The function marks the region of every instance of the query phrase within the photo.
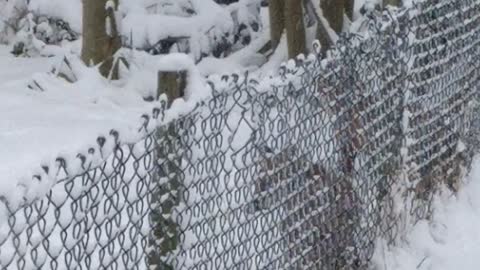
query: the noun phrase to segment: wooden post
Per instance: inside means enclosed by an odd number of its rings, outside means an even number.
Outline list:
[[[279,43],[285,28],[285,24],[284,1],[286,0],[269,0],[269,16],[270,20],[271,48],[275,50]]]
[[[153,236],[150,245],[154,247],[152,252],[149,256],[149,269],[161,270],[171,270],[175,269],[174,261],[171,255],[178,248],[179,234],[177,222],[172,217],[173,210],[179,203],[181,199],[182,182],[181,159],[181,144],[179,131],[182,125],[180,120],[176,120],[158,129],[156,133],[156,151],[157,173],[154,180],[154,190],[152,198],[152,215],[151,220],[153,224]],[[166,94],[168,98],[168,107],[170,107],[174,99],[183,97],[186,84],[187,72],[158,72],[158,78],[157,99],[161,94]]]
[[[354,10],[355,0],[345,0],[345,12],[347,16],[350,20],[352,23],[353,21],[353,16]]]
[[[158,77],[157,100],[162,94],[166,94],[168,98],[168,106],[169,108],[174,100],[184,96],[184,91],[186,87],[186,80],[187,74],[185,71],[181,71],[177,72],[175,71],[173,72],[158,72]]]
[[[329,34],[325,20],[321,18],[320,14],[317,13],[316,8],[310,0],[306,0],[308,1],[304,1],[304,6],[305,4],[306,9],[310,10],[314,15],[317,22],[316,38],[320,43],[322,48],[321,49],[321,53],[325,53],[328,49],[332,47],[334,43]]]
[[[323,14],[329,23],[330,27],[337,33],[341,32],[343,28],[345,6],[347,0],[322,0],[320,3]]]
[[[304,23],[303,18],[303,1],[295,0],[285,0],[285,5],[284,9],[285,13],[285,24],[287,36],[288,52],[288,58],[294,58],[298,55],[306,52],[306,36]]]

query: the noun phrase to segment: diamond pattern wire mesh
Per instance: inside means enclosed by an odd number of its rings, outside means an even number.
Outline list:
[[[480,41],[480,0],[427,0],[411,8],[370,15],[368,36],[344,35],[324,60],[317,56],[299,57],[282,67],[280,76],[258,80],[247,75],[234,75],[211,79],[212,97],[199,104],[189,113],[150,132],[151,125],[164,120],[166,103],[150,116],[144,116],[146,136],[135,144],[122,144],[118,133],[112,131],[111,138],[98,138],[98,145],[74,161],[58,159],[56,166],[43,168],[45,174],[34,177],[33,181],[47,181],[50,174],[59,179],[45,196],[16,208],[0,198],[10,214],[7,221],[0,221],[0,269],[331,269],[366,269],[375,249],[375,242],[381,238],[392,244],[399,239],[408,224],[430,216],[432,196],[443,183],[455,191],[471,160],[473,145],[478,141],[478,101]],[[82,173],[71,173],[71,163],[78,164]]]

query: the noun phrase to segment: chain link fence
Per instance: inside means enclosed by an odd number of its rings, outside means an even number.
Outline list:
[[[427,0],[408,8],[371,15],[365,37],[345,34],[326,57],[315,56],[299,57],[283,66],[279,76],[257,80],[247,75],[233,75],[210,79],[212,97],[200,103],[190,112],[151,131],[166,116],[166,101],[149,116],[144,115],[143,138],[134,144],[122,144],[119,133],[97,139],[98,145],[72,161],[59,158],[54,167],[43,167],[44,174],[35,176],[32,181],[44,181],[53,174],[58,179],[46,196],[17,208],[2,200],[10,214],[8,220],[0,222],[0,269],[310,269],[367,269],[378,238],[394,244],[409,225],[432,214],[431,203],[434,192],[444,185],[456,191],[469,166],[478,132],[476,127],[480,55],[480,0]]]

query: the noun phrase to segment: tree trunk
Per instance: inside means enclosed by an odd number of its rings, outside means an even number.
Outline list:
[[[325,53],[332,45],[333,47],[333,41],[330,36],[329,34],[326,20],[321,18],[321,14],[318,13],[318,7],[315,7],[312,1],[310,0],[305,0],[304,3],[306,10],[315,16],[315,19],[317,23],[316,35],[316,39],[320,42],[321,48],[321,53]]]
[[[347,16],[350,20],[352,23],[353,21],[353,16],[354,10],[355,0],[345,0],[345,12]]]
[[[401,0],[383,0],[383,5],[384,9],[387,5],[397,6],[398,8],[401,4]]]
[[[288,54],[289,58],[293,58],[302,53],[306,53],[306,36],[304,23],[303,16],[303,2],[298,0],[285,0],[285,22],[287,38],[288,48]]]
[[[279,43],[282,35],[285,28],[285,24],[284,1],[286,0],[270,0],[269,5],[270,26],[271,36],[271,47],[274,51]]]
[[[324,54],[331,48],[334,44],[333,40],[330,37],[327,28],[320,20],[318,23],[316,34],[316,39],[320,42],[321,48],[321,53]]]
[[[324,17],[326,18],[329,23],[330,27],[337,33],[339,33],[343,30],[344,14],[345,9],[347,1],[351,1],[352,0],[321,0],[320,4],[323,12]]]
[[[100,72],[104,77],[112,79],[118,79],[118,65],[113,69],[114,59],[113,57],[117,50],[121,48],[121,39],[118,33],[117,24],[114,14],[115,11],[118,6],[118,0],[114,0],[115,10],[106,8],[107,0],[83,0],[83,40],[81,56],[86,65],[96,65],[100,64]],[[107,20],[108,20],[110,26],[107,30]]]

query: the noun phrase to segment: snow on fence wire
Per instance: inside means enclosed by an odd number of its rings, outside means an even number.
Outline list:
[[[77,157],[83,173],[71,175],[68,160],[58,159],[56,168],[43,167],[46,175],[54,173],[62,179],[53,186],[47,196],[17,209],[4,202],[10,213],[8,221],[0,221],[0,269],[330,269],[361,269],[367,267],[379,238],[391,243],[399,239],[408,224],[430,216],[432,196],[443,183],[455,191],[470,159],[469,135],[479,132],[471,126],[478,98],[480,54],[480,0],[426,0],[414,7],[371,17],[367,38],[344,35],[325,61],[314,56],[300,57],[283,67],[280,76],[261,80],[238,75],[211,78],[212,97],[202,102],[191,112],[150,132],[135,144],[122,144],[118,133],[112,132],[112,138],[98,138],[98,148]],[[145,129],[166,114],[162,107],[146,118]],[[101,164],[91,163],[100,157]],[[36,176],[33,181],[42,181],[42,177]]]

